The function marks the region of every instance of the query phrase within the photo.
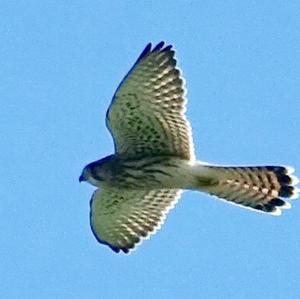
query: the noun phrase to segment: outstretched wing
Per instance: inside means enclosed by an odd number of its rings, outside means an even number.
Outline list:
[[[93,195],[91,201],[90,221],[92,230],[97,240],[101,243],[107,245],[116,252],[122,251],[127,253],[138,243],[144,238],[155,232],[163,222],[168,211],[175,205],[181,194],[181,190],[171,190],[167,189],[148,191],[132,191],[108,188],[109,189],[96,190]]]
[[[120,154],[125,154],[129,156],[153,154],[158,154],[173,155],[187,159],[194,159],[194,152],[190,126],[184,115],[186,101],[184,94],[183,80],[180,76],[180,71],[176,66],[176,62],[172,46],[166,46],[161,42],[151,50],[151,44],[148,44],[132,68],[120,84],[113,98],[113,100],[107,112],[107,125],[113,136],[115,145],[115,151]]]

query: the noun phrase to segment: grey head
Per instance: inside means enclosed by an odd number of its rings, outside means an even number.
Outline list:
[[[83,168],[83,169],[79,178],[79,182],[86,181],[88,181],[91,176],[92,178],[92,168],[91,164],[93,164],[91,163],[87,165]]]
[[[86,181],[90,183],[95,186],[99,186],[103,181],[107,180],[110,176],[111,171],[110,170],[110,165],[113,159],[113,154],[102,159],[92,162],[85,166],[79,178],[79,182]]]

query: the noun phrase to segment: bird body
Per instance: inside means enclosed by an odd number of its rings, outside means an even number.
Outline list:
[[[127,253],[146,237],[155,232],[163,222],[169,210],[176,204],[183,190],[191,190],[204,192],[234,204],[259,212],[280,216],[281,211],[291,206],[285,199],[292,199],[298,197],[297,178],[292,175],[294,169],[283,166],[232,166],[214,165],[196,160],[190,125],[185,116],[186,105],[185,92],[180,72],[176,65],[172,46],[166,46],[161,42],[153,48],[148,44],[132,68],[118,87],[106,116],[106,123],[114,139],[115,153],[111,155],[87,165],[83,170],[79,180],[87,181],[98,188],[92,196],[90,218],[92,231],[99,242],[108,246],[116,252],[122,251]]]
[[[94,162],[88,165],[88,169],[93,170],[88,174],[86,176],[86,180],[98,187],[109,186],[114,187],[118,187],[122,189],[139,189],[148,190],[165,188],[174,189],[193,189],[197,181],[200,180],[201,172],[204,168],[199,165],[196,166],[199,174],[195,175],[195,167],[194,162],[170,156],[156,156],[128,158],[126,157],[112,155]]]

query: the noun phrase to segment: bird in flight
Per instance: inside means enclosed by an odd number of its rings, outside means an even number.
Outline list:
[[[78,181],[86,181],[99,188],[93,193],[90,203],[90,220],[92,231],[99,242],[108,246],[114,251],[127,253],[145,238],[154,233],[162,224],[169,210],[174,207],[183,190],[201,191],[250,210],[279,216],[282,210],[291,207],[286,200],[298,197],[299,189],[294,186],[299,182],[293,174],[293,168],[282,166],[230,166],[214,165],[199,161],[195,158],[191,128],[185,116],[186,104],[184,84],[180,71],[176,65],[175,53],[171,46],[161,42],[154,47],[149,43],[118,87],[114,95],[106,116],[106,124],[114,140],[115,153],[85,166]]]

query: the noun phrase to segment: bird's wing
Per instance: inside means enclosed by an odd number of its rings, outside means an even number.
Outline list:
[[[163,41],[152,49],[150,44],[148,44],[132,68],[120,84],[114,96],[111,104],[107,112],[107,126],[113,135],[116,153],[125,154],[128,156],[140,154],[145,155],[150,154],[158,154],[173,155],[187,159],[194,159],[194,150],[190,125],[184,114],[186,101],[184,94],[185,93],[183,80],[180,75],[180,71],[176,66],[176,62],[172,46],[165,46]]]
[[[92,197],[90,205],[90,221],[92,230],[97,240],[101,243],[107,245],[116,252],[122,251],[126,253],[135,247],[137,243],[141,242],[145,238],[156,231],[162,224],[168,212],[177,202],[181,194],[181,190],[171,190],[167,189],[148,191],[134,191],[106,188],[95,191]]]

